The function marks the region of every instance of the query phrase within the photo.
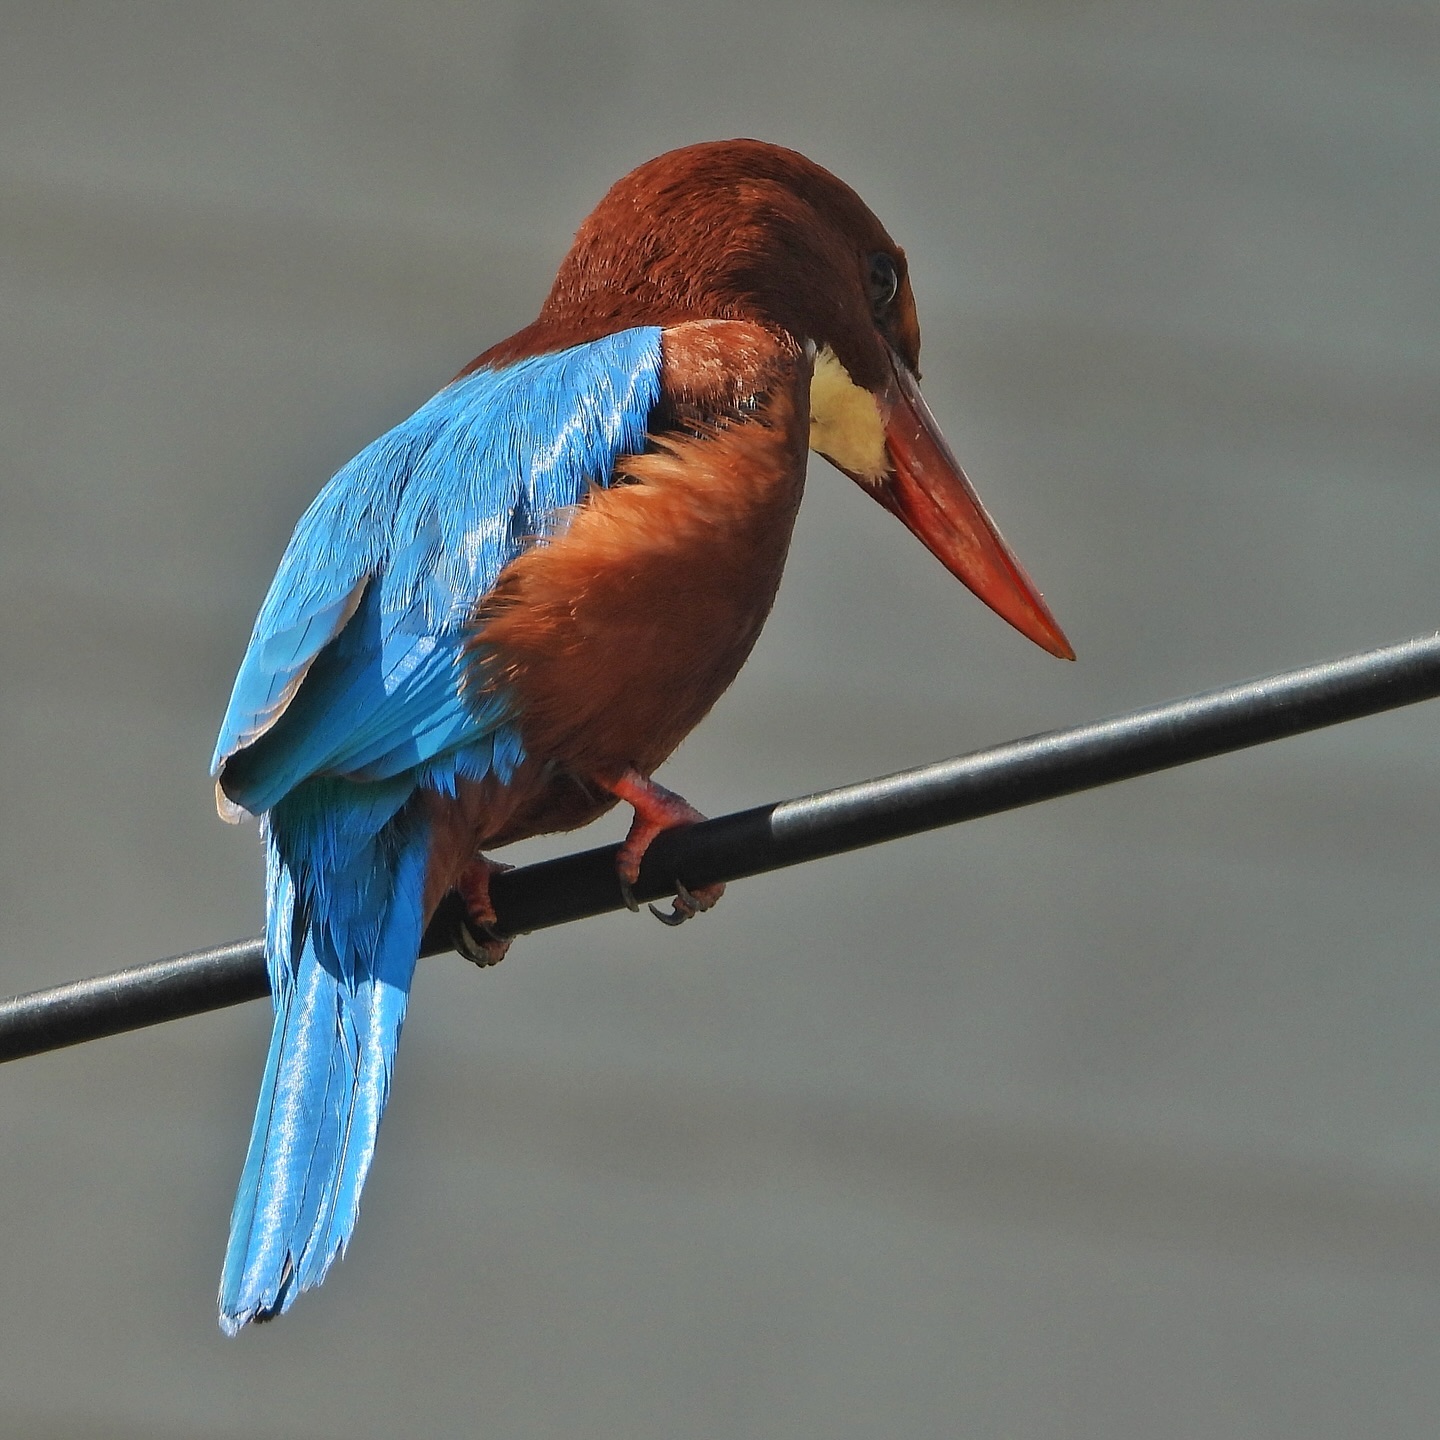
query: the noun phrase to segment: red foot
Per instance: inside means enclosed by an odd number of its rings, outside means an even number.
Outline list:
[[[463,955],[479,966],[487,967],[500,963],[510,947],[511,940],[496,934],[496,913],[490,895],[490,886],[493,876],[515,868],[507,864],[491,861],[482,855],[476,857],[462,873],[455,887],[467,909],[467,918],[460,928],[457,946]]]
[[[616,857],[616,867],[624,897],[631,910],[639,910],[633,892],[644,855],[655,838],[665,830],[702,821],[707,818],[681,797],[640,774],[632,767],[613,780],[600,782],[612,793],[633,807],[634,818],[626,839]],[[691,889],[678,884],[674,908],[668,915],[651,907],[652,911],[667,924],[676,925],[713,907],[724,892],[723,882]]]

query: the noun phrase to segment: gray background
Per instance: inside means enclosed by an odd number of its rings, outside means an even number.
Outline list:
[[[663,775],[704,809],[725,811],[1425,630],[1438,621],[1440,14],[1406,1],[898,5],[555,0],[545,4],[5,4],[0,8],[0,793],[0,938],[5,988],[20,990],[257,931],[262,911],[256,839],[215,820],[205,763],[249,625],[293,520],[328,473],[535,309],[574,226],[616,175],[671,145],[746,132],[800,147],[856,185],[912,255],[932,407],[1081,652],[1064,667],[991,618],[853,486],[817,463],[779,607],[743,678]],[[1433,1436],[1440,1407],[1440,977],[1436,964],[1437,712],[1422,709],[735,887],[720,912],[678,932],[623,916],[524,941],[497,972],[426,962],[353,1255],[282,1323],[227,1343],[212,1318],[217,1267],[269,1025],[260,1004],[13,1066],[0,1073],[0,1433],[31,1436],[1064,1437]]]

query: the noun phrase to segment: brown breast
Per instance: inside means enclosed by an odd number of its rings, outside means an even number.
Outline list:
[[[610,488],[593,490],[561,533],[507,565],[475,619],[471,683],[483,688],[500,684],[515,701],[528,755],[574,778],[559,787],[583,797],[575,782],[614,776],[631,766],[648,775],[667,757],[731,683],[756,640],[776,593],[803,485],[808,427],[808,362],[789,338],[745,322],[697,322],[672,328],[663,335],[662,414],[671,421],[643,454],[624,459]],[[558,794],[531,807],[536,822],[547,805],[567,815],[587,808]]]

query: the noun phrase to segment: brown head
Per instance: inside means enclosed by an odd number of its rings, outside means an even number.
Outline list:
[[[630,325],[669,325],[696,319],[744,319],[764,323],[833,350],[857,383],[873,389],[885,380],[887,343],[914,369],[918,367],[919,333],[904,254],[852,189],[796,151],[750,139],[698,144],[669,152],[642,165],[616,182],[581,226],[535,322],[488,355],[499,360],[591,339]]]
[[[693,145],[658,156],[617,181],[581,226],[535,322],[480,357],[476,364],[498,364],[602,337],[631,325],[669,326],[696,319],[751,320],[786,332],[816,357],[810,397],[811,444],[900,518],[952,572],[1025,635],[1056,655],[1074,658],[1065,636],[989,519],[917,390],[920,332],[904,253],[853,190],[807,157],[783,147],[745,139]]]

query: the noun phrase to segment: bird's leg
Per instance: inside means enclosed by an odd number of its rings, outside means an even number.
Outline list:
[[[461,874],[454,887],[465,905],[466,918],[460,927],[456,946],[464,956],[478,966],[485,967],[497,964],[503,959],[511,944],[511,940],[498,934],[496,928],[497,917],[490,894],[490,885],[494,876],[513,869],[510,865],[489,860],[484,855],[476,855]]]
[[[623,896],[631,911],[639,910],[633,892],[644,855],[655,838],[665,830],[702,821],[707,818],[681,797],[630,767],[617,777],[600,782],[616,797],[631,805],[635,818],[616,858],[616,867]],[[713,907],[724,892],[724,883],[719,883],[698,887],[693,891],[677,882],[673,908],[668,914],[651,905],[650,910],[666,924],[677,925]]]

